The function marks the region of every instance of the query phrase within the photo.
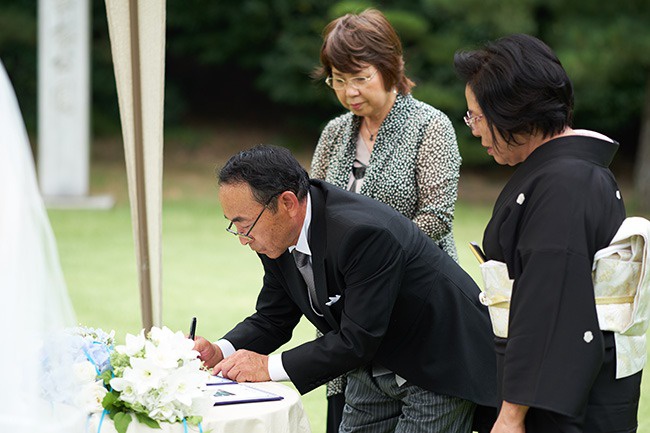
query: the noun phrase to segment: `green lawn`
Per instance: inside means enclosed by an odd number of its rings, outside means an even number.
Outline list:
[[[218,207],[211,165],[186,166],[170,175],[166,173],[163,218],[163,323],[173,330],[188,331],[191,317],[198,316],[197,334],[215,339],[252,311],[261,282],[261,268],[257,256],[224,231],[227,224]],[[141,326],[134,247],[122,163],[93,168],[93,192],[98,193],[112,193],[117,199],[117,205],[110,211],[50,210],[49,214],[57,239],[61,261],[71,297],[80,323],[88,326],[115,329],[118,341],[123,341],[125,333],[137,333]],[[490,215],[490,205],[472,204],[460,201],[457,208],[455,234],[462,265],[475,279],[479,277],[477,263],[466,246],[470,240],[481,241],[483,229]],[[322,387],[302,397],[314,433],[325,433],[325,393]],[[289,345],[295,345],[313,338],[315,328],[302,321]],[[650,408],[646,399],[642,398],[639,431],[650,431]],[[643,386],[643,396],[650,387],[646,381]]]

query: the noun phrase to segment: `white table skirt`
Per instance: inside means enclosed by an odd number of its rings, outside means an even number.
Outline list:
[[[212,408],[207,416],[203,418],[202,427],[204,432],[219,433],[311,433],[309,422],[302,405],[299,394],[291,388],[279,383],[269,382],[253,383],[246,385],[283,396],[282,400],[276,401],[236,404],[216,406]],[[184,433],[183,425],[179,423],[172,424],[166,423],[160,423],[161,429],[152,430],[134,420],[129,426],[127,433]],[[96,433],[100,417],[97,413],[90,418],[86,433]],[[105,417],[99,433],[117,433],[109,418]],[[198,428],[194,426],[188,426],[188,432],[199,432]]]

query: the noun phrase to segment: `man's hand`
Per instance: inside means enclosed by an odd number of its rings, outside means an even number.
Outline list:
[[[197,335],[195,339],[194,350],[199,351],[199,358],[203,361],[204,365],[210,368],[214,366],[219,362],[224,359],[221,349],[217,345],[210,342],[204,338]]]
[[[526,414],[529,408],[526,406],[519,405],[503,401],[503,403],[497,419],[490,433],[525,433],[525,426],[524,422]]]
[[[232,355],[224,359],[215,366],[213,370],[214,375],[221,373],[224,377],[239,382],[260,382],[269,381],[270,377],[268,371],[268,356],[259,354],[248,350],[238,350]]]

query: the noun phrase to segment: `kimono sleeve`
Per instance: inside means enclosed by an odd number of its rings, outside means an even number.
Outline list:
[[[561,178],[547,179],[516,199],[520,209],[513,209],[514,220],[512,230],[516,237],[511,273],[515,280],[510,312],[508,341],[505,350],[502,386],[503,399],[510,402],[549,410],[568,415],[577,415],[587,400],[588,393],[602,363],[603,343],[597,320],[591,275],[592,256],[590,252],[592,225],[597,223],[589,219],[589,201],[593,198],[588,185],[572,184]]]

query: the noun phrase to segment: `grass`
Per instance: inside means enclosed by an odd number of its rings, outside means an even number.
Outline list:
[[[197,334],[213,339],[218,338],[240,320],[252,312],[261,283],[262,272],[258,257],[248,249],[240,246],[224,229],[226,223],[218,206],[212,164],[189,159],[165,170],[163,218],[163,323],[174,330],[188,331],[191,317],[198,316]],[[110,211],[50,210],[49,214],[58,244],[61,262],[79,322],[88,326],[115,329],[118,341],[123,340],[125,333],[137,333],[141,327],[138,287],[134,248],[123,161],[110,161],[93,166],[93,194],[112,194],[117,203]],[[477,192],[478,185],[471,185],[465,195],[461,185],[461,199],[457,206],[455,232],[461,264],[468,273],[480,282],[477,263],[466,246],[470,240],[482,241],[482,233],[491,211],[492,193],[480,193],[482,200],[464,201],[462,196]],[[325,390],[321,387],[302,397],[314,433],[325,433]],[[295,331],[289,347],[313,339],[315,330],[304,320]],[[642,397],[639,431],[650,430],[650,409],[648,402]],[[641,395],[646,395],[650,387],[644,380]]]

